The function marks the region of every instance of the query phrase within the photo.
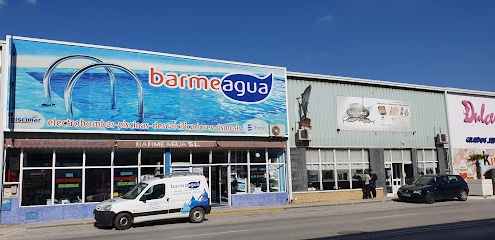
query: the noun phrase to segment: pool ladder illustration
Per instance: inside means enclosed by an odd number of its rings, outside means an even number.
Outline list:
[[[92,69],[103,67],[107,72],[110,78],[111,98],[111,108],[116,109],[116,82],[114,73],[111,69],[113,68],[121,70],[129,74],[136,82],[138,90],[138,122],[143,122],[144,118],[144,91],[140,79],[130,70],[120,65],[109,63],[105,63],[99,59],[88,55],[79,55],[69,55],[58,59],[52,63],[46,71],[43,78],[43,82],[45,97],[45,102],[41,105],[48,106],[53,106],[51,95],[51,84],[50,82],[52,73],[57,66],[66,61],[73,59],[84,59],[93,61],[95,63],[82,67],[73,74],[67,83],[64,92],[65,107],[68,118],[73,118],[73,107],[72,92],[75,85],[81,76],[86,72]]]

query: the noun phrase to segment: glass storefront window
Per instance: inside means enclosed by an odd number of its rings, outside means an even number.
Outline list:
[[[307,151],[306,158],[306,163],[318,163],[319,161],[318,151],[312,150],[311,151]]]
[[[352,149],[354,150],[350,150],[350,161],[353,162],[361,162],[363,161],[362,152],[361,150],[356,150]]]
[[[350,189],[349,175],[348,164],[346,163],[340,163],[336,165],[337,167],[337,173],[338,189]]]
[[[347,162],[349,161],[348,156],[348,151],[346,150],[336,150],[336,162]]]
[[[250,168],[250,188],[252,193],[257,193],[266,192],[267,188],[266,183],[267,183],[266,176],[266,165],[251,165]]]
[[[138,180],[137,179],[137,168],[119,168],[114,170],[114,189],[113,196],[116,197],[124,195],[124,194],[137,184]]]
[[[164,170],[163,166],[158,166],[154,167],[141,167],[141,176],[146,175],[155,175],[164,174]]]
[[[308,188],[308,190],[320,190],[320,183],[319,170],[319,166],[315,164],[308,164],[307,167]]]
[[[111,164],[111,155],[112,149],[86,149],[85,152],[85,156],[86,166],[110,166]]]
[[[220,163],[228,163],[228,152],[224,150],[213,150],[212,153],[212,162],[213,164]]]
[[[235,149],[231,151],[231,163],[247,163],[247,152],[244,150],[235,150]]]
[[[26,167],[50,167],[52,166],[53,158],[53,149],[25,149],[23,154],[24,156],[24,162],[23,166]]]
[[[362,176],[364,172],[364,167],[362,163],[353,163],[351,164],[352,184],[352,188],[355,189],[360,189],[363,187]]]
[[[61,167],[82,166],[83,158],[83,150],[81,149],[56,149],[55,153],[56,163],[56,167]]]
[[[192,164],[208,164],[209,162],[209,158],[210,150],[208,149],[192,149]]]
[[[334,158],[333,151],[331,150],[322,150],[320,151],[321,157],[321,162],[324,163],[332,163],[334,162]]]
[[[6,153],[5,170],[5,175],[4,180],[7,182],[19,182],[20,170],[20,149],[16,149],[8,148],[6,149]]]
[[[59,204],[82,203],[82,169],[64,169],[62,170],[55,170],[55,183],[56,181],[55,190],[55,196],[54,203]]]
[[[85,191],[86,197],[85,202],[100,202],[107,199],[111,198],[112,194],[110,187],[111,187],[110,177],[111,173],[109,168],[107,169],[85,169]]]
[[[48,169],[37,169],[33,170],[24,170],[23,172],[22,187],[23,185],[22,194],[22,199],[21,206],[42,205],[51,205],[52,181],[52,170]]]
[[[285,191],[285,185],[283,184],[285,179],[285,172],[284,161],[284,149],[268,149],[268,153],[269,163],[268,167],[269,169],[268,173],[269,181],[269,192],[278,192]]]
[[[141,166],[145,166],[146,167],[141,167],[141,176],[146,175],[153,175],[164,174],[164,150],[162,149],[142,149],[141,152]]]
[[[134,166],[138,164],[138,150],[136,149],[115,149],[114,154],[114,165],[117,166]]]
[[[393,162],[403,162],[402,151],[403,150],[391,150],[392,163]]]
[[[280,175],[282,167],[281,165],[275,164],[269,164],[268,166],[269,172],[268,170],[269,183],[269,187],[268,191],[271,192],[279,192],[281,187],[280,184]]]
[[[311,162],[307,162],[306,166],[308,174],[308,190],[321,190],[352,189],[358,189],[362,187],[361,176],[365,169],[369,168],[369,155],[368,151],[361,149],[309,149],[306,153],[307,159],[312,159]],[[314,161],[315,159],[319,159],[319,161]]]
[[[433,162],[427,162],[425,163],[426,167],[426,174],[435,174],[436,172],[435,173],[436,164]]]
[[[265,159],[266,153],[265,149],[253,149],[249,151],[250,155],[250,162],[253,163],[266,163],[266,157]]]
[[[189,164],[190,162],[190,150],[188,149],[172,149],[170,150],[171,154],[171,162],[174,163],[185,163]]]
[[[230,180],[231,194],[244,193],[281,192],[286,191],[286,184],[285,153],[284,149],[239,149],[235,150],[219,149],[212,151],[208,149],[108,149],[104,148],[84,149],[7,149],[7,156],[6,171],[20,169],[23,176],[22,181],[6,177],[10,181],[21,181],[22,192],[21,205],[26,206],[37,205],[68,204],[90,202],[100,202],[115,197],[121,196],[137,184],[140,176],[164,173],[164,164],[165,150],[170,151],[172,172],[195,172],[204,174],[211,181],[210,177],[219,173],[214,186],[223,185],[220,189],[212,186],[212,190],[226,198],[226,191]],[[240,162],[234,165],[229,164],[229,159]],[[231,176],[227,175],[230,166]],[[321,180],[316,180],[319,185]],[[213,163],[210,163],[210,156]]]
[[[334,168],[334,164],[322,164],[322,178],[323,190],[331,190],[335,189],[335,185]]]
[[[142,149],[141,152],[141,165],[162,165],[164,161],[164,150],[162,149]]]
[[[284,154],[284,150],[282,149],[268,149],[269,164],[270,163],[284,163],[284,159],[283,158]]]
[[[243,165],[235,165],[231,166],[231,186],[232,190],[231,192],[232,194],[241,193],[247,193],[248,189],[247,182],[247,166]]]

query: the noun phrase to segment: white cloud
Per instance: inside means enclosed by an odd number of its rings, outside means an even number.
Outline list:
[[[319,17],[316,22],[319,23],[331,22],[333,19],[334,18],[330,15],[325,15],[327,16]]]
[[[36,5],[38,1],[39,0],[26,0],[26,4],[27,3],[31,5]],[[7,5],[7,0],[0,0],[0,8],[1,8]]]

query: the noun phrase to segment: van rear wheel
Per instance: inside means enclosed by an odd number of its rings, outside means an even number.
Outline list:
[[[192,223],[199,223],[204,221],[205,215],[205,211],[200,207],[194,207],[190,212],[189,218]]]
[[[132,225],[132,217],[127,213],[121,213],[117,215],[114,221],[114,225],[116,229],[121,230],[125,230],[131,227]]]

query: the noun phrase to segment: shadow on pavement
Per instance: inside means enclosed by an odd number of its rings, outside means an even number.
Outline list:
[[[349,240],[372,239],[389,240],[396,239],[405,240],[414,239],[429,240],[446,239],[453,240],[478,239],[482,240],[491,239],[495,236],[495,218],[487,219],[469,221],[461,221],[450,223],[430,225],[381,231],[371,232],[357,231],[345,231],[339,232],[340,236],[333,236],[318,238],[306,239],[309,240]]]

